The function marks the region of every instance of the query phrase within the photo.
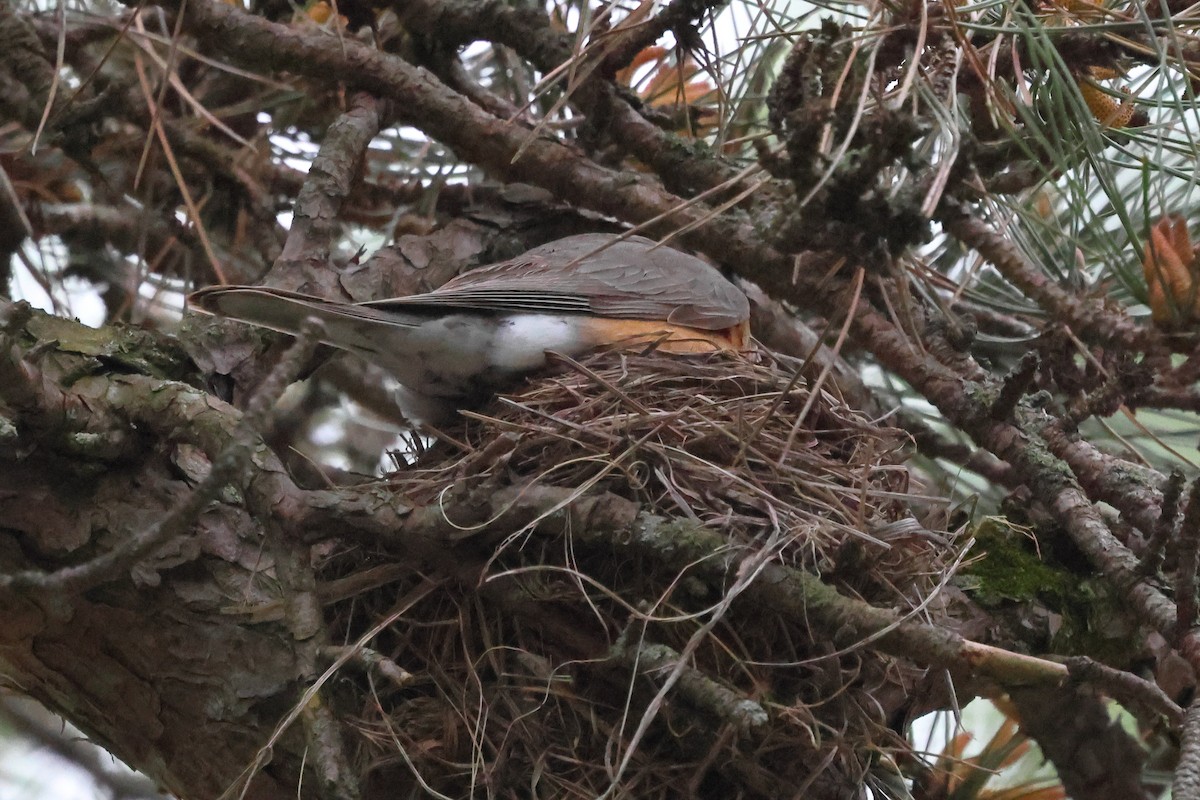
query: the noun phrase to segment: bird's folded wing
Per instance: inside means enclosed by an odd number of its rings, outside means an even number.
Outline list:
[[[364,303],[366,307],[398,311],[406,308],[440,306],[515,313],[585,313],[607,317],[660,320],[704,330],[722,330],[742,324],[750,314],[746,296],[709,265],[699,259],[638,236],[615,242],[608,234],[574,236],[537,248],[519,257],[464,273],[439,289],[426,294]]]

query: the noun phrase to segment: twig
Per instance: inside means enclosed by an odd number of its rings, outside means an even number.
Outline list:
[[[343,646],[327,646],[322,649],[322,656],[331,661],[341,661],[348,666],[356,666],[368,673],[376,673],[390,682],[394,688],[400,689],[408,687],[415,679],[414,675],[401,667],[393,660],[368,647],[355,648]]]
[[[1035,378],[1039,364],[1039,359],[1036,353],[1028,350],[1009,374],[1005,376],[1000,391],[992,405],[990,411],[992,418],[998,420],[1004,420],[1010,417],[1021,398],[1027,393]]]
[[[663,677],[678,672],[679,677],[675,687],[679,694],[698,709],[744,733],[764,726],[770,718],[762,705],[742,695],[692,667],[680,664],[681,654],[668,646],[644,641],[633,643],[621,642],[614,648],[617,659],[637,673],[651,678],[657,684],[663,684]]]
[[[1154,575],[1161,566],[1166,548],[1173,536],[1180,509],[1180,502],[1185,480],[1182,471],[1175,467],[1164,484],[1160,518],[1153,530],[1142,555],[1139,571],[1144,575]]]
[[[1172,798],[1179,800],[1197,800],[1200,796],[1200,696],[1193,699],[1187,710],[1184,720],[1180,755],[1172,785]]]
[[[1179,705],[1172,701],[1158,685],[1126,671],[1118,670],[1086,657],[1070,657],[1065,662],[1072,680],[1090,683],[1119,702],[1127,709],[1140,705],[1164,717],[1173,728],[1184,722],[1184,711]]]
[[[1197,570],[1200,565],[1200,480],[1194,480],[1179,528],[1176,552],[1178,560],[1175,593],[1176,605],[1176,633],[1180,637],[1186,632],[1195,628],[1200,622],[1197,617]]]
[[[1097,301],[1085,302],[1068,293],[1048,279],[1043,272],[1030,263],[1014,244],[967,211],[964,206],[947,199],[937,216],[949,233],[976,250],[999,270],[1001,274],[1061,323],[1066,324],[1085,340],[1106,344],[1119,344],[1131,349],[1161,349],[1161,339],[1150,331],[1135,324],[1127,317],[1118,317]]]
[[[1158,527],[1162,514],[1160,486],[1164,485],[1166,476],[1154,469],[1127,461],[1100,450],[1092,443],[1079,437],[1075,431],[1067,429],[1061,421],[1045,416],[1034,429],[1041,437],[1052,454],[1068,466],[1077,480],[1094,500],[1107,502],[1120,511],[1124,519],[1148,536]]]
[[[673,0],[665,8],[652,18],[632,26],[616,30],[613,39],[605,42],[606,51],[601,65],[598,71],[601,76],[607,78],[630,63],[635,56],[645,48],[655,44],[664,33],[674,30],[681,45],[687,47],[688,36],[679,34],[688,26],[693,26],[705,13],[714,14],[719,9],[729,4],[729,0],[708,0],[704,2],[693,0]]]
[[[34,103],[22,103],[16,107],[4,101],[15,88],[0,91],[0,107],[7,115],[12,112],[27,130],[38,130],[45,107],[62,105],[62,97],[56,103],[52,92],[57,84],[57,73],[44,52],[36,32],[27,15],[18,13],[18,7],[7,3],[0,6],[0,80],[7,84],[22,87],[19,93],[31,95]]]
[[[289,289],[303,287],[308,291],[330,297],[336,290],[336,273],[327,267],[334,225],[343,201],[349,195],[369,145],[388,115],[387,104],[366,93],[358,92],[351,99],[349,109],[330,126],[295,203],[294,219],[282,251],[264,282],[268,285]]]

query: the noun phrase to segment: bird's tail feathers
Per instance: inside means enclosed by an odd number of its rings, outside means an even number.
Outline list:
[[[213,286],[192,293],[188,298],[190,307],[200,312],[230,318],[294,335],[298,332],[306,319],[315,318],[324,325],[323,341],[330,345],[369,356],[376,355],[393,343],[388,340],[403,337],[405,331],[422,323],[422,318],[417,315],[382,310],[360,305],[326,300],[314,296],[264,287],[242,286]]]

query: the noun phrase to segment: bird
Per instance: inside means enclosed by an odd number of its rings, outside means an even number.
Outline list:
[[[382,367],[401,384],[396,396],[404,416],[416,423],[436,424],[547,367],[550,351],[574,358],[602,348],[653,348],[662,353],[744,352],[750,347],[749,302],[745,294],[706,261],[640,236],[596,233],[570,236],[534,248],[514,258],[467,271],[432,292],[352,304],[263,286],[216,285],[195,291],[188,297],[191,309],[295,335],[308,317],[322,322],[322,341]]]

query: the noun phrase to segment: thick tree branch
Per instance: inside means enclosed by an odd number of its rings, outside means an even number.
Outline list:
[[[329,266],[332,238],[343,201],[349,196],[370,143],[378,133],[388,115],[385,104],[364,93],[357,93],[351,100],[349,109],[330,127],[295,203],[293,220],[283,250],[266,279],[266,284],[323,296],[335,296],[337,275]]]
[[[1010,693],[1020,716],[1022,729],[1039,743],[1044,754],[1055,766],[1069,797],[1079,800],[1146,800],[1150,797],[1141,785],[1141,768],[1145,757],[1140,745],[1112,719],[1102,699],[1076,685],[1054,691],[1027,689]]]

